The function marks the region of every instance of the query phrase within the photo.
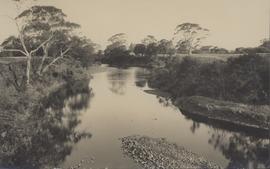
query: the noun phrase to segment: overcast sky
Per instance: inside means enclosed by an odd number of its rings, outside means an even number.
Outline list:
[[[126,33],[130,41],[134,42],[138,42],[149,34],[153,35],[158,39],[164,38],[169,39],[172,37],[176,25],[185,22],[192,22],[200,24],[203,27],[210,29],[210,36],[204,44],[209,44],[232,49],[242,46],[247,47],[257,46],[261,40],[269,36],[269,24],[270,0],[39,0],[39,4],[53,5],[61,9],[67,14],[69,19],[80,24],[82,26],[81,30],[82,34],[90,38],[95,42],[105,46],[109,37],[114,34],[119,33]],[[15,25],[4,15],[15,16],[16,14],[14,4],[9,0],[0,0],[0,41],[11,35],[16,33]]]

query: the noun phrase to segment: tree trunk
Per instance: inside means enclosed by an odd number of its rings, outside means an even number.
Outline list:
[[[31,66],[31,56],[29,55],[27,56],[27,60],[26,75],[26,86],[28,87],[30,84],[30,80]]]
[[[188,51],[188,54],[191,55],[192,55],[192,51],[191,47]]]
[[[48,56],[48,48],[46,44],[46,47],[43,47],[44,55],[43,55],[41,63],[38,68],[37,74],[40,75],[42,74],[43,70],[43,66],[45,61]]]

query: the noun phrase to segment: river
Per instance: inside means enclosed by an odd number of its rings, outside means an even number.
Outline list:
[[[92,157],[94,158],[94,163],[89,164],[93,168],[128,169],[139,168],[136,164],[127,157],[122,154],[120,138],[132,135],[142,135],[157,138],[166,138],[168,141],[173,142],[218,164],[223,167],[238,166],[242,166],[251,168],[256,167],[264,167],[266,163],[266,158],[265,153],[268,140],[255,136],[246,135],[240,132],[234,132],[197,122],[182,115],[178,108],[174,107],[168,100],[149,94],[143,91],[149,89],[146,80],[146,69],[133,67],[135,68],[121,69],[113,68],[105,72],[94,74],[93,78],[90,83],[90,86],[93,90],[94,95],[88,107],[82,112],[80,117],[81,123],[78,129],[84,131],[89,131],[93,136],[89,139],[85,139],[74,145],[72,153],[66,158],[64,166],[71,166],[82,159]]]
[[[143,68],[132,67],[127,69],[113,68],[105,68],[103,72],[93,74],[93,78],[90,82],[84,81],[75,82],[65,85],[49,95],[43,102],[43,106],[38,109],[33,109],[28,119],[24,119],[23,124],[15,124],[9,127],[8,134],[4,132],[0,136],[0,141],[4,148],[0,154],[0,168],[25,169],[51,169],[57,167],[65,169],[70,167],[100,169],[139,169],[140,167],[128,157],[123,154],[120,138],[133,135],[138,135],[156,138],[165,138],[167,141],[175,143],[219,165],[223,168],[231,169],[244,168],[252,169],[259,168],[264,169],[269,163],[269,140],[266,135],[251,131],[247,132],[242,131],[229,125],[223,126],[218,124],[201,122],[197,118],[184,116],[178,108],[172,105],[169,99],[146,93],[145,90],[150,90],[147,84],[147,77],[148,71]]]

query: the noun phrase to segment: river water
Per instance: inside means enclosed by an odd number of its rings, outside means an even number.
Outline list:
[[[170,142],[175,143],[227,169],[248,168],[246,169],[265,168],[269,163],[269,141],[266,134],[255,131],[243,131],[230,125],[215,124],[211,122],[201,122],[199,118],[185,116],[175,107],[171,104],[169,99],[146,93],[145,90],[150,90],[146,78],[148,73],[146,69],[133,67],[128,69],[110,68],[106,71],[94,74],[90,84],[86,81],[75,82],[65,85],[49,95],[43,102],[42,106],[29,113],[28,118],[17,116],[14,124],[0,129],[0,141],[1,145],[0,158],[0,169],[51,169],[56,167],[66,169],[72,167],[99,169],[140,169],[138,165],[128,157],[123,155],[120,138],[133,135],[138,135],[156,138],[165,138]]]
[[[194,121],[190,118],[185,117],[179,110],[171,104],[169,100],[147,93],[143,90],[149,90],[146,79],[147,69],[135,68],[121,69],[113,68],[101,73],[94,74],[93,78],[90,83],[90,86],[94,95],[89,102],[88,107],[82,111],[79,118],[81,122],[77,129],[81,131],[87,131],[91,133],[92,137],[88,139],[83,139],[73,146],[71,154],[66,157],[64,165],[66,167],[75,164],[82,159],[89,158],[93,158],[93,163],[83,164],[95,168],[124,169],[131,168],[139,168],[132,160],[122,154],[120,138],[132,135],[140,135],[158,138],[165,138],[169,141],[177,144],[218,164],[224,168],[236,167],[255,168],[264,168],[267,164],[267,148],[268,140],[263,137],[238,132],[234,132],[207,124]]]

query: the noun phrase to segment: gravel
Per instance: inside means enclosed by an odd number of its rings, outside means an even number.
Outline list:
[[[152,138],[144,136],[129,136],[121,139],[122,143],[122,149],[125,155],[126,155],[132,159],[137,163],[144,169],[221,169],[221,167],[213,163],[208,161],[204,158],[189,151],[182,147],[172,143],[169,143],[166,139],[160,138]]]

